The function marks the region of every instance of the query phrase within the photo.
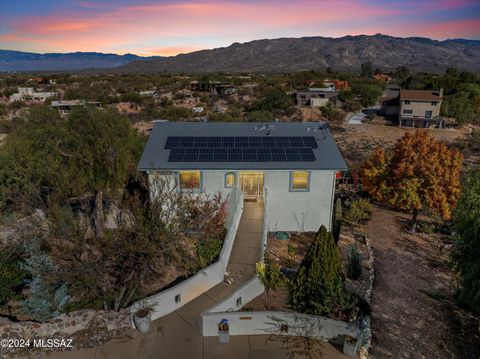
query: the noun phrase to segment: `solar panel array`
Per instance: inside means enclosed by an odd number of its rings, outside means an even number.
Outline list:
[[[206,137],[184,136],[169,136],[166,142],[165,149],[171,149],[168,162],[256,162],[279,161],[316,161],[313,149],[318,148],[318,144],[313,136],[295,136],[249,137],[245,136],[241,137]]]

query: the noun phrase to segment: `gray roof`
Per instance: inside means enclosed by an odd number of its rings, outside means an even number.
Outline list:
[[[346,164],[327,126],[318,122],[301,123],[291,122],[260,123],[244,122],[227,123],[211,122],[170,122],[156,122],[151,132],[138,166],[138,170],[170,170],[193,169],[205,170],[209,169],[216,170],[289,170],[299,169],[316,170],[347,170]],[[303,162],[299,161],[269,162],[168,162],[170,150],[164,148],[168,136],[256,136],[260,137],[268,136],[313,136],[317,140],[318,148],[313,149],[316,159],[315,161]]]

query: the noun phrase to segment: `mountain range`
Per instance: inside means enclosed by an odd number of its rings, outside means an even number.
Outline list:
[[[401,38],[378,34],[373,36],[362,35],[337,38],[317,37],[287,38],[256,40],[244,43],[234,43],[227,47],[199,51],[167,57],[141,57],[129,54],[121,56],[112,54],[88,53],[54,54],[36,54],[7,51],[0,51],[0,71],[69,70],[91,68],[115,68],[116,72],[128,73],[183,72],[187,73],[204,72],[289,72],[307,70],[323,70],[327,68],[349,72],[358,71],[362,63],[369,61],[374,68],[379,68],[383,71],[392,70],[400,66],[405,66],[413,71],[442,72],[450,66],[474,72],[480,72],[480,40],[452,39],[441,41],[419,37]]]
[[[56,53],[48,53],[42,54],[36,53],[5,50],[0,50],[0,72],[21,71],[47,71],[70,70],[93,69],[112,68],[119,67],[135,60],[139,61],[153,59],[153,57],[142,57],[132,54],[121,55],[92,52]]]

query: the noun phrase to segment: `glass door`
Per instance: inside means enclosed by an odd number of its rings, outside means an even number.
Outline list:
[[[255,171],[244,171],[240,173],[240,190],[244,193],[244,198],[249,199],[263,198],[264,176],[263,172]]]

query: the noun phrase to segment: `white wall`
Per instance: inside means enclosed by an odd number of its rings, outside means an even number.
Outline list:
[[[330,170],[310,170],[310,190],[306,192],[290,192],[290,170],[265,170],[264,175],[264,186],[266,194],[265,202],[267,207],[268,216],[267,227],[269,231],[318,231],[321,225],[325,225],[330,231],[336,171]],[[204,170],[202,186],[204,193],[211,195],[221,193],[224,198],[231,192],[232,188],[225,188],[224,177],[228,170]],[[239,179],[239,171],[231,171],[237,173],[237,187]]]
[[[310,178],[310,190],[307,192],[290,192],[290,171],[265,171],[265,186],[267,193],[268,231],[317,231],[322,224],[330,230],[335,178],[335,171],[311,171]]]
[[[361,331],[356,325],[323,317],[292,312],[225,312],[221,313],[207,313],[202,316],[202,332],[203,336],[218,336],[218,323],[223,319],[229,320],[229,335],[262,335],[269,334],[306,336],[325,340],[334,338],[344,335],[348,335],[356,338],[360,336]],[[288,333],[280,332],[279,327],[279,323],[288,325]]]

